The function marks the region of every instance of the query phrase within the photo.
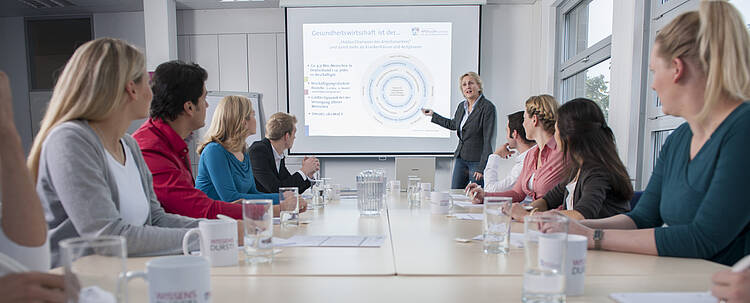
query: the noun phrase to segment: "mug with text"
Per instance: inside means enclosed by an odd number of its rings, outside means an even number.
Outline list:
[[[149,291],[149,302],[154,303],[180,303],[187,302],[204,303],[211,302],[210,279],[210,268],[209,261],[205,258],[194,256],[167,256],[152,259],[146,263],[146,272],[138,272],[136,271],[128,272],[126,276],[128,281],[134,278],[141,278],[147,281]]]
[[[190,237],[194,234],[198,234],[200,241],[200,255],[208,259],[212,266],[232,266],[237,265],[239,261],[238,248],[237,222],[233,220],[205,220],[199,222],[199,227],[192,229],[186,233],[183,239],[183,252],[186,256],[190,254],[188,249]]]

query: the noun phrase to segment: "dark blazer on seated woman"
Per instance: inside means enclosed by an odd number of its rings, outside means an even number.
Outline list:
[[[277,193],[280,187],[297,187],[300,194],[311,186],[310,181],[302,175],[302,172],[296,172],[291,175],[285,165],[285,159],[281,158],[278,170],[277,170],[273,148],[269,139],[265,138],[255,142],[250,146],[249,151],[254,176],[257,189],[261,192],[270,193]]]
[[[457,134],[459,141],[458,145],[454,153],[454,157],[470,162],[479,162],[473,171],[483,172],[487,162],[489,155],[493,153],[493,146],[494,134],[496,127],[496,109],[492,102],[481,95],[476,102],[465,124]],[[435,123],[445,128],[457,131],[465,114],[464,104],[468,101],[465,100],[458,104],[454,117],[451,119],[446,118],[436,113],[432,115],[431,122]],[[453,188],[465,188],[465,185],[457,187],[453,186]]]
[[[622,197],[615,192],[611,184],[613,179],[605,168],[598,165],[587,165],[584,163],[573,192],[572,209],[568,209],[566,203],[569,193],[566,187],[572,180],[565,180],[546,193],[543,199],[546,201],[548,209],[553,209],[560,208],[564,210],[574,210],[578,212],[586,219],[592,219],[605,218],[630,211],[629,199]]]

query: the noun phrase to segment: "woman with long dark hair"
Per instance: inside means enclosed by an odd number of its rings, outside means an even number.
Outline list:
[[[632,186],[626,169],[619,157],[616,150],[614,134],[605,121],[603,113],[596,103],[588,99],[578,98],[566,103],[559,108],[555,132],[555,139],[562,150],[568,168],[567,177],[543,197],[532,202],[533,210],[527,211],[519,205],[514,205],[512,212],[513,217],[518,220],[537,211],[560,209],[563,214],[577,220],[585,219],[604,218],[629,211],[629,201],[633,194]]]

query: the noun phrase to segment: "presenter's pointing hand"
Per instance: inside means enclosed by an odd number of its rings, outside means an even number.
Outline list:
[[[431,116],[433,115],[433,111],[431,109],[423,108],[422,107],[422,111],[425,116]]]

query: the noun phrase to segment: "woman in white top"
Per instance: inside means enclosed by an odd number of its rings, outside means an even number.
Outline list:
[[[527,153],[535,144],[535,142],[526,138],[526,133],[523,126],[524,116],[524,111],[519,111],[508,116],[508,123],[506,127],[507,138],[507,143],[497,149],[493,154],[489,155],[488,162],[484,172],[485,183],[484,181],[485,191],[492,192],[500,192],[512,189],[523,169],[523,164]],[[514,164],[511,170],[503,176],[500,170],[500,161],[503,159],[509,159],[514,152],[519,154],[513,159]],[[478,185],[476,183],[470,183],[465,190],[467,193]]]
[[[60,263],[58,242],[63,239],[83,236],[118,235],[125,238],[128,256],[146,256],[181,253],[182,239],[190,228],[197,227],[199,220],[167,213],[162,208],[153,190],[152,176],[134,139],[125,132],[133,121],[147,117],[152,97],[148,74],[145,67],[145,55],[122,39],[100,38],[85,43],[76,50],[59,77],[39,131],[34,140],[28,159],[28,165],[36,181],[36,190],[45,208],[53,267]],[[197,238],[189,244],[198,249]]]
[[[34,190],[33,183],[25,164],[20,137],[14,124],[10,86],[6,74],[0,71],[0,142],[0,161],[2,186],[2,195],[0,223],[0,286],[1,302],[64,302],[63,276],[44,273],[50,269],[50,255],[45,218],[39,199]],[[25,272],[31,269],[38,272]]]

